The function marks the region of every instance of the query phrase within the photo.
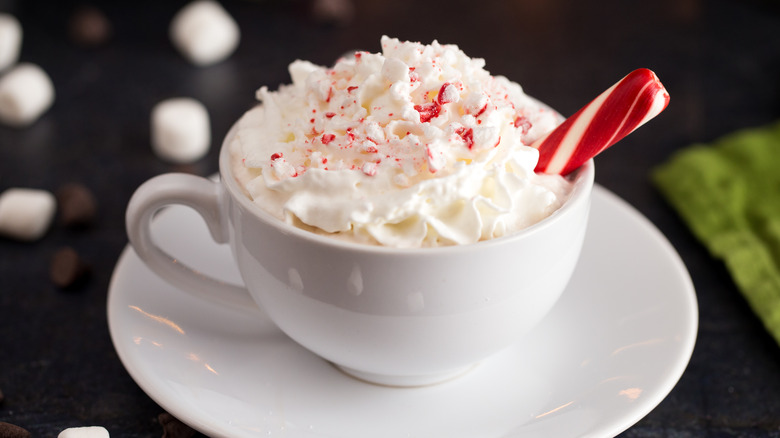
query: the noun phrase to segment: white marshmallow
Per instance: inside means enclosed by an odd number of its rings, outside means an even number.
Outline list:
[[[211,140],[211,135],[209,117],[207,110],[201,103],[194,99],[188,98],[172,98],[159,103],[153,108],[151,118],[151,138],[153,151],[161,158],[168,161],[178,163],[188,163],[203,157],[209,151]]]
[[[68,428],[62,431],[58,436],[58,438],[109,438],[109,434],[107,430],[103,427],[99,426],[88,426],[86,427],[78,427]]]
[[[28,63],[20,63],[0,78],[0,122],[13,126],[20,127],[28,125],[37,120],[52,104],[54,100],[54,87],[50,78],[39,66]]]
[[[22,39],[22,29],[18,20],[10,14],[0,13],[0,71],[4,70],[16,62],[20,51]]]
[[[19,240],[32,241],[39,239],[46,233],[54,217],[56,210],[56,200],[53,194],[44,190],[21,188],[11,188],[0,194],[0,234]]]
[[[197,65],[203,66],[213,64],[223,60],[230,56],[236,48],[240,39],[240,31],[237,24],[229,14],[219,3],[209,0],[196,0],[183,8],[175,15],[170,26],[170,37],[174,45],[188,60]]]

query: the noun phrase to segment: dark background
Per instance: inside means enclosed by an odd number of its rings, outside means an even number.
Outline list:
[[[75,2],[0,0],[0,10],[16,15],[25,30],[20,60],[37,63],[51,76],[57,93],[54,105],[36,124],[22,130],[0,126],[0,191],[13,186],[56,190],[67,182],[80,182],[93,189],[100,205],[96,225],[75,231],[55,222],[43,240],[28,244],[0,238],[0,387],[6,398],[0,405],[0,420],[23,426],[35,436],[52,437],[67,426],[102,425],[118,438],[162,436],[157,414],[164,412],[135,385],[120,363],[109,338],[106,317],[106,293],[115,262],[126,243],[123,211],[134,189],[153,175],[175,170],[207,175],[217,172],[217,148],[232,122],[254,103],[255,89],[289,82],[286,66],[297,57],[328,65],[349,49],[378,51],[381,34],[412,40],[458,44],[469,56],[486,58],[488,71],[519,81],[526,91],[568,116],[634,68],[647,67],[657,72],[672,96],[667,111],[597,159],[597,182],[626,199],[660,228],[680,253],[695,283],[700,309],[700,330],[691,362],[676,388],[656,409],[620,437],[780,437],[780,350],[748,307],[721,263],[710,257],[649,182],[649,172],[685,145],[710,141],[733,130],[765,124],[780,118],[780,3],[773,1],[682,0],[636,1],[466,1],[432,2],[401,0],[356,1],[351,20],[322,20],[306,1],[237,0],[221,2],[242,28],[242,43],[229,60],[207,68],[194,67],[173,49],[167,36],[169,20],[185,1],[94,2],[114,25],[111,39],[99,47],[83,48],[68,38],[68,22]],[[208,156],[191,165],[170,165],[154,157],[149,145],[149,112],[160,99],[191,96],[206,104],[212,118],[213,146]],[[59,290],[48,277],[50,256],[61,246],[73,246],[94,269],[86,284],[73,290]]]

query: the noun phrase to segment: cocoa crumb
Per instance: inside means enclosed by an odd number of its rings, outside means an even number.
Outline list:
[[[4,422],[0,422],[0,438],[27,438],[31,437],[30,432],[23,428],[19,426],[12,424]]]
[[[93,224],[97,214],[97,203],[94,195],[91,190],[82,184],[76,183],[68,183],[59,188],[55,194],[58,204],[61,222],[66,226],[71,227],[85,227]]]
[[[81,284],[87,277],[91,269],[89,265],[85,262],[73,248],[67,247],[63,247],[54,254],[51,259],[49,272],[51,281],[57,286],[62,289],[67,289],[75,287]]]
[[[80,6],[71,16],[69,22],[69,35],[72,41],[77,44],[84,47],[96,47],[105,44],[111,37],[113,31],[111,22],[101,10],[93,6]]]

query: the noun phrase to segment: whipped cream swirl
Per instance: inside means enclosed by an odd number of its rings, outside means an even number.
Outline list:
[[[255,203],[280,219],[305,229],[357,241],[396,247],[412,247],[466,244],[502,236],[536,223],[558,209],[570,192],[570,184],[563,176],[534,174],[539,152],[528,145],[561,122],[560,115],[526,95],[518,84],[484,70],[484,60],[466,56],[457,46],[434,43],[427,45],[382,37],[382,53],[359,52],[339,60],[331,69],[296,60],[289,67],[292,83],[272,92],[263,86],[256,94],[261,103],[241,117],[231,147],[235,176]]]

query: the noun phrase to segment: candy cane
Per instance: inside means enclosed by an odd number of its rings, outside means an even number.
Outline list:
[[[669,103],[670,96],[655,74],[646,68],[633,71],[546,135],[534,142],[531,146],[539,150],[540,158],[535,170],[540,173],[566,175],[593,157],[614,144],[663,111]]]

